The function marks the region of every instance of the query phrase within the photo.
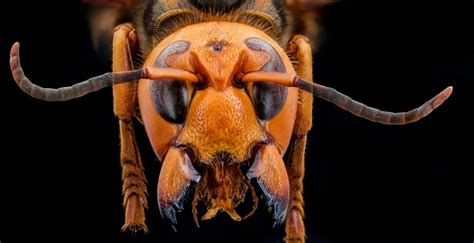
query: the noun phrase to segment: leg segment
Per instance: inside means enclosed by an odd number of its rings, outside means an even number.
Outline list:
[[[312,126],[312,108],[313,98],[312,94],[298,90],[298,100],[297,113],[292,142],[289,153],[289,160],[286,164],[290,182],[290,202],[286,224],[286,242],[296,242],[301,243],[305,242],[305,228],[303,220],[304,216],[304,211],[303,207],[304,203],[303,196],[303,191],[304,163],[305,159],[304,157],[307,135]],[[305,80],[312,81],[313,77],[312,68],[312,54],[310,46],[306,38],[302,36],[296,35],[291,41],[288,48],[298,62],[297,71],[298,75],[305,78]]]
[[[145,221],[144,209],[148,207],[146,197],[147,193],[146,186],[146,180],[137,145],[135,139],[134,129],[132,120],[135,114],[136,105],[136,91],[137,81],[113,85],[114,107],[114,112],[119,120],[121,147],[121,157],[123,187],[122,190],[124,198],[123,203],[125,210],[125,222],[122,227],[122,231],[129,229],[133,231],[141,230],[148,231]],[[113,72],[133,70],[133,64],[132,53],[137,52],[137,37],[132,24],[122,24],[115,29],[113,44]]]
[[[289,163],[287,163],[287,170],[289,175],[290,185],[290,202],[286,224],[286,242],[302,243],[305,242],[305,228],[303,220],[304,216],[304,207],[303,209],[304,202],[302,193],[303,193],[303,180],[305,168],[304,163],[304,155],[306,143],[306,134],[301,137],[295,137],[292,142],[290,150]]]

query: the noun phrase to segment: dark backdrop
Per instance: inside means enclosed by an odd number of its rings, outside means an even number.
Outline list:
[[[472,97],[469,93],[474,77],[473,1],[445,1],[441,4],[418,4],[396,1],[347,1],[324,10],[323,22],[327,30],[319,51],[315,55],[315,78],[320,83],[332,86],[358,100],[381,109],[399,111],[411,109],[421,104],[449,85],[454,86],[454,95],[430,116],[415,124],[390,127],[371,123],[353,116],[324,101],[316,100],[314,107],[314,127],[309,136],[305,178],[306,220],[309,242],[365,242],[369,240],[397,242],[428,242],[432,240],[473,240],[472,134],[471,115]],[[285,227],[272,228],[271,215],[261,206],[257,214],[244,222],[236,223],[223,214],[213,221],[202,223],[200,230],[195,227],[189,209],[179,215],[178,233],[174,233],[169,225],[162,221],[157,208],[155,189],[160,166],[149,145],[142,127],[138,126],[138,138],[148,179],[150,209],[146,211],[150,235],[120,233],[123,221],[117,120],[113,117],[111,89],[106,89],[77,100],[61,103],[48,103],[32,99],[19,90],[11,77],[8,65],[9,49],[14,40],[22,43],[22,64],[29,77],[38,84],[50,87],[69,85],[110,70],[109,65],[101,63],[91,47],[85,15],[87,7],[72,2],[56,4],[52,2],[18,1],[9,4],[2,3],[0,37],[1,146],[0,173],[0,242],[18,242],[30,237],[40,241],[84,239],[88,242],[210,242],[280,242]]]

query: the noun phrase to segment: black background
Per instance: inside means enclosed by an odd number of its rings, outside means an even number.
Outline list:
[[[474,1],[445,1],[441,3],[419,4],[397,1],[347,1],[324,9],[323,21],[327,32],[315,57],[315,79],[322,84],[329,85],[362,102],[382,109],[396,111],[408,110],[421,104],[449,85],[454,86],[454,93],[448,101],[431,115],[417,123],[404,126],[382,126],[353,116],[324,101],[316,100],[314,107],[314,124],[307,150],[305,190],[308,242],[399,242],[425,242],[443,240],[472,242],[473,238],[473,150],[471,117],[472,105],[471,84],[474,80]],[[0,97],[1,101],[0,218],[0,242],[17,242],[29,238],[46,241],[83,239],[87,242],[243,242],[280,242],[284,234],[284,226],[272,227],[271,215],[261,205],[256,215],[240,223],[233,222],[224,214],[209,222],[202,223],[200,230],[194,225],[188,204],[185,212],[180,214],[177,234],[161,219],[157,207],[155,191],[160,164],[155,158],[142,127],[136,129],[148,180],[150,210],[146,211],[150,234],[120,233],[123,217],[119,156],[118,126],[113,114],[111,89],[106,89],[77,100],[61,103],[51,103],[35,100],[22,93],[11,77],[8,62],[10,45],[15,41],[20,41],[22,62],[25,71],[36,84],[51,87],[66,86],[110,70],[109,65],[101,63],[91,47],[86,19],[86,6],[71,2],[66,3],[18,1],[2,5],[0,15]]]

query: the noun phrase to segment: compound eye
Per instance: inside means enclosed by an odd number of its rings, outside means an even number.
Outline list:
[[[186,82],[181,80],[167,79],[161,79],[159,80],[152,80],[150,88],[152,101],[155,109],[161,116],[165,120],[172,123],[182,124],[185,120],[190,97],[188,91]],[[190,46],[190,42],[178,40],[172,43],[161,51],[154,64],[155,67],[169,67],[166,62],[168,57],[186,52]]]
[[[252,97],[254,108],[259,119],[264,120],[268,120],[276,116],[281,110],[285,103],[287,95],[288,88],[277,84],[261,82],[254,82],[252,90]],[[267,42],[258,38],[253,37],[245,40],[245,43],[249,49],[260,52],[264,52],[271,56],[271,60],[261,67],[259,71],[268,71],[285,73],[286,71],[282,58],[278,54],[276,50]]]
[[[252,93],[253,97],[254,108],[259,119],[264,120],[268,120],[272,118],[278,114],[281,110],[286,100],[287,92],[287,88],[277,84],[267,83],[262,82],[258,82],[253,85]]]
[[[189,101],[189,97],[187,87],[185,81],[178,80],[164,79],[165,80],[152,81],[151,86],[151,95],[154,106],[157,112],[167,121],[173,123],[182,124],[185,120]]]

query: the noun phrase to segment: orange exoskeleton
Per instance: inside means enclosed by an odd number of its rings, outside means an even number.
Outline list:
[[[133,24],[127,23],[116,27],[113,42],[113,72],[96,77],[70,87],[55,89],[42,88],[30,82],[24,74],[19,62],[19,44],[14,44],[11,51],[10,63],[13,75],[20,88],[32,97],[48,101],[63,101],[79,97],[105,87],[113,87],[115,114],[119,120],[121,144],[121,162],[123,169],[123,186],[125,217],[124,229],[146,229],[144,210],[147,206],[145,175],[134,134],[133,119],[136,115],[141,117],[151,144],[157,157],[162,161],[158,184],[158,203],[162,216],[176,225],[176,211],[182,207],[184,198],[190,187],[195,186],[192,204],[195,222],[199,222],[197,204],[204,203],[208,210],[201,216],[202,220],[212,219],[220,210],[226,213],[234,220],[239,221],[251,215],[256,210],[258,196],[250,180],[255,179],[273,210],[273,216],[277,224],[286,223],[287,242],[305,242],[303,199],[304,154],[307,134],[312,127],[312,106],[313,96],[324,99],[362,118],[385,124],[406,124],[423,118],[447,99],[453,90],[449,87],[421,106],[408,112],[393,113],[378,110],[362,104],[332,89],[313,82],[311,45],[306,37],[301,35],[290,36],[286,27],[283,1],[253,0],[246,1],[240,0],[215,1],[207,0],[158,0],[153,1],[130,1],[134,13]],[[243,216],[235,209],[251,193],[255,207]],[[139,63],[134,59],[140,54],[144,60]],[[282,160],[286,153],[288,161]]]

